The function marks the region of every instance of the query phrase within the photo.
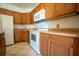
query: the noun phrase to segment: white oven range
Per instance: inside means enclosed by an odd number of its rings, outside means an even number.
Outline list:
[[[38,31],[30,31],[30,45],[33,50],[37,53],[40,54],[40,49],[39,51],[40,47],[40,32]]]

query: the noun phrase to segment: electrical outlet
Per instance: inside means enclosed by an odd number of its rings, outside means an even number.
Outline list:
[[[56,28],[59,28],[61,26],[58,24],[57,23]]]

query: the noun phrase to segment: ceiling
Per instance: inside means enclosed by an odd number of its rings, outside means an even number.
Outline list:
[[[26,12],[30,12],[38,5],[40,4],[38,3],[0,3],[0,7],[2,8],[6,8],[7,9],[12,10],[23,13]]]
[[[25,9],[28,8],[26,9],[33,8],[39,3],[9,3],[7,4],[12,5],[19,8]]]

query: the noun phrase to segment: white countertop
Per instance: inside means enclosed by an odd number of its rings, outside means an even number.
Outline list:
[[[60,32],[48,31],[41,31],[41,32],[50,34],[61,35],[69,37],[72,37],[79,38],[79,32]]]

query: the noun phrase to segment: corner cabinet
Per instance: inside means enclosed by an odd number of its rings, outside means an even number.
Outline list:
[[[28,42],[29,44],[30,41],[29,35],[30,37],[30,35],[28,30],[26,30],[22,29],[21,32],[21,41]]]
[[[15,43],[22,42],[28,42],[29,44],[30,41],[30,39],[29,35],[30,35],[28,30],[22,29],[15,29],[14,32],[14,39]]]
[[[32,23],[31,20],[31,13],[22,13],[22,24],[31,24]]]
[[[65,36],[52,34],[44,33],[41,32],[40,37],[40,51],[42,55],[47,56],[79,56],[79,44],[78,41],[79,43],[79,38],[74,38]]]

